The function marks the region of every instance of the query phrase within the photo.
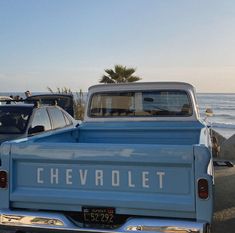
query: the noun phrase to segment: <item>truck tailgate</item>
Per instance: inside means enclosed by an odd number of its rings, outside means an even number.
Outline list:
[[[36,143],[32,144],[22,143],[12,145],[11,159],[9,164],[11,172],[10,183],[10,203],[11,207],[36,209],[44,209],[64,211],[81,211],[82,207],[86,206],[103,207],[114,207],[117,213],[141,215],[150,215],[173,216],[193,218],[195,213],[194,166],[193,146],[183,146],[128,144],[62,143]]]

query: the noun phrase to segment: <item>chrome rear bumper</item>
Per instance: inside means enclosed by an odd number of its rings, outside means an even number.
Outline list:
[[[131,218],[126,221],[122,226],[116,229],[106,229],[83,228],[76,225],[68,218],[62,214],[58,213],[42,212],[18,211],[4,210],[0,210],[0,228],[9,229],[21,229],[37,231],[44,230],[56,232],[77,232],[86,233],[91,232],[96,233],[133,233],[138,232],[143,233],[147,232],[158,233],[206,233],[206,222],[181,221],[175,220],[160,219],[142,218]]]

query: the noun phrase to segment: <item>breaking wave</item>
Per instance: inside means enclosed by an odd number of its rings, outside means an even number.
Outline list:
[[[211,123],[212,127],[221,128],[230,129],[234,129],[235,131],[235,124],[229,123],[223,123],[213,122]]]

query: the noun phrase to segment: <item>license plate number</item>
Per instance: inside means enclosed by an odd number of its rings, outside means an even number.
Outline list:
[[[115,211],[115,209],[113,208],[106,207],[102,208],[88,207],[84,207],[82,208],[84,223],[89,224],[99,224],[110,225],[114,223]]]

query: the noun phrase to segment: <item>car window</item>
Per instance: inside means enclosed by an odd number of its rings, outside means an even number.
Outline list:
[[[32,123],[31,128],[34,128],[36,126],[43,126],[45,127],[45,131],[51,130],[52,129],[49,117],[46,109],[44,108],[40,108],[42,109],[37,109],[34,115],[34,117]]]
[[[32,108],[26,107],[19,107],[5,106],[1,106],[0,109],[0,134],[20,134],[24,133],[28,124],[28,121],[32,112]]]
[[[67,126],[68,125],[72,125],[72,121],[71,120],[67,115],[68,114],[63,113],[64,115],[65,121]]]
[[[53,107],[49,108],[48,109],[51,119],[53,123],[53,127],[54,129],[59,128],[65,127],[66,125],[65,119],[63,114],[61,110],[57,108]]]

